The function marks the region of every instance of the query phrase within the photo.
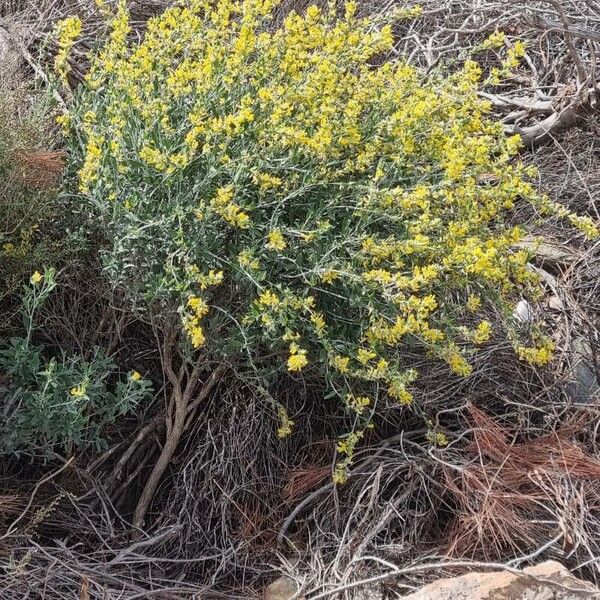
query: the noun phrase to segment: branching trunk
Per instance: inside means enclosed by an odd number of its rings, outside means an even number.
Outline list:
[[[171,394],[166,413],[166,437],[164,445],[139,498],[133,517],[133,526],[139,530],[143,528],[145,517],[164,474],[169,465],[190,422],[187,418],[191,409],[200,405],[212,392],[220,380],[225,370],[225,365],[219,365],[203,383],[199,382],[199,377],[205,365],[204,361],[198,360],[189,373],[184,363],[177,374],[173,369],[172,360],[176,345],[175,335],[168,336],[163,346],[162,358],[163,368],[172,387]]]

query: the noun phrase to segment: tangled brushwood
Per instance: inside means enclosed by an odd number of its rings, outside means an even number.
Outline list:
[[[11,0],[0,12],[0,70],[5,36],[49,93],[23,91],[41,124],[30,142],[0,103],[0,283],[0,515],[0,598],[99,599],[256,597],[282,573],[306,599],[349,598],[366,582],[381,597],[398,598],[434,574],[474,561],[506,562],[512,568],[544,556],[560,559],[580,575],[600,580],[600,512],[597,369],[592,358],[600,346],[598,215],[591,172],[600,170],[593,140],[571,129],[577,153],[542,145],[587,115],[595,100],[595,54],[578,37],[585,28],[567,29],[552,61],[532,33],[528,10],[484,0],[475,7],[451,0],[412,2],[273,0]],[[577,77],[577,90],[550,103],[545,96],[560,77]],[[535,22],[565,23],[573,14],[532,9]],[[26,36],[5,25],[3,10],[32,27]]]

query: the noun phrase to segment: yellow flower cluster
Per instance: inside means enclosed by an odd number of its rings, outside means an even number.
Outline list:
[[[287,411],[284,406],[278,405],[278,414],[280,422],[280,426],[277,430],[277,436],[281,439],[288,437],[293,432],[294,421],[290,419]]]
[[[265,290],[258,298],[258,303],[262,306],[270,308],[276,308],[280,303],[280,301],[276,294],[275,294],[269,290]]]
[[[72,387],[69,392],[71,396],[78,399],[81,398],[85,397],[85,396],[87,392],[87,385],[84,381],[76,386]]]
[[[256,173],[254,176],[254,180],[261,190],[264,191],[277,188],[282,184],[282,180],[280,178],[267,173]]]
[[[520,359],[534,366],[542,367],[548,364],[554,355],[555,345],[553,341],[547,337],[543,336],[538,336],[537,343],[535,346],[527,346],[519,344],[514,345]]]
[[[30,280],[31,284],[35,285],[39,284],[42,280],[44,276],[38,271],[36,271],[31,275]]]
[[[265,246],[267,249],[277,251],[283,251],[288,246],[280,229],[274,229],[268,233],[268,240]]]
[[[287,363],[287,367],[288,371],[293,372],[300,371],[308,364],[308,360],[306,356],[307,350],[300,348],[297,344],[293,342],[290,346],[289,350],[290,354]]]
[[[504,45],[506,38],[505,33],[501,31],[496,30],[495,32],[486,38],[482,45],[482,49],[487,49],[498,48]]]
[[[232,226],[242,229],[246,229],[250,227],[251,223],[250,217],[233,201],[234,195],[234,189],[232,185],[218,188],[216,194],[211,203],[212,208],[228,223]]]
[[[205,290],[209,287],[213,286],[220,285],[223,281],[224,276],[223,271],[216,271],[213,269],[211,269],[208,274],[198,274],[195,279],[201,290]]]
[[[472,339],[475,344],[482,344],[489,341],[492,331],[492,327],[489,321],[481,321],[478,325],[472,335]]]
[[[54,66],[57,73],[62,80],[63,84],[68,85],[67,76],[69,71],[68,58],[70,52],[76,40],[79,36],[81,32],[82,26],[81,20],[77,17],[70,17],[58,22],[55,32],[58,42],[58,51],[55,57],[55,61]]]
[[[428,441],[432,444],[439,447],[445,447],[448,445],[449,441],[445,433],[429,430],[426,436]]]
[[[510,75],[512,71],[518,67],[522,59],[525,55],[525,45],[518,39],[508,50],[504,59],[500,67],[495,67],[490,70],[490,74],[488,79],[489,83],[496,85],[500,83],[503,79]]]
[[[337,462],[333,477],[335,483],[342,484],[347,480],[348,470],[349,465],[351,464],[356,447],[364,435],[363,431],[354,431],[346,436],[338,442],[336,450],[338,454],[345,458]]]
[[[189,337],[192,346],[197,349],[204,345],[206,340],[204,331],[200,320],[208,313],[209,308],[205,301],[201,297],[193,296],[188,299],[187,307],[189,311],[184,317],[183,321],[184,329]]]
[[[357,415],[362,415],[366,408],[371,405],[372,401],[368,396],[355,396],[351,394],[348,394],[345,399],[346,403],[350,410],[354,411]]]

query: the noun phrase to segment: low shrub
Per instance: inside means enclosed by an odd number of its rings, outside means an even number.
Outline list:
[[[60,138],[52,118],[53,105],[49,92],[39,90],[25,80],[20,71],[21,66],[7,57],[0,61],[0,303],[17,291],[35,269],[41,269],[44,264],[51,265],[65,256],[70,242],[66,238],[61,217],[63,209],[59,204],[58,188],[64,161],[64,152],[57,148]],[[8,306],[2,303],[0,311],[4,314]]]
[[[35,314],[55,287],[55,273],[51,269],[42,274],[36,271],[31,277],[30,285],[24,286],[21,310],[24,332],[23,337],[14,337],[0,348],[0,373],[2,377],[0,388],[0,410],[2,417],[0,428],[0,453],[22,454],[32,456],[49,456],[57,452],[67,452],[92,446],[96,449],[103,447],[105,427],[150,396],[151,384],[134,371],[125,379],[119,378],[118,366],[99,348],[91,349],[90,356],[60,354],[56,356],[49,356],[48,349],[34,342]]]
[[[528,178],[534,173],[515,160],[521,139],[504,135],[502,125],[489,117],[489,104],[478,96],[482,72],[473,60],[453,75],[422,74],[400,59],[385,60],[394,45],[391,25],[396,19],[418,17],[418,9],[392,11],[384,17],[357,18],[355,2],[347,2],[343,14],[310,6],[304,15],[290,14],[279,29],[271,26],[270,17],[277,0],[190,0],[180,2],[149,22],[142,40],[132,39],[124,1],[110,17],[107,40],[92,56],[90,70],[60,121],[65,131],[77,211],[88,211],[100,239],[106,272],[126,291],[134,307],[166,322],[176,314],[187,337],[187,360],[197,363],[228,362],[263,390],[282,372],[320,382],[347,407],[351,431],[339,441],[336,480],[343,480],[354,449],[378,409],[392,402],[416,407],[410,385],[418,377],[408,356],[416,351],[445,362],[453,373],[467,377],[472,371],[471,359],[498,328],[508,327],[508,335],[522,357],[539,366],[549,361],[553,344],[539,331],[533,340],[521,339],[509,322],[492,324],[482,316],[490,305],[509,315],[517,298],[535,296],[540,285],[528,267],[529,253],[514,248],[524,231],[507,223],[516,202],[529,202],[542,212],[557,212],[593,236],[594,224],[569,213],[537,193]],[[65,76],[67,54],[80,29],[77,20],[61,24],[57,70]],[[293,432],[293,422],[281,406],[281,437]]]

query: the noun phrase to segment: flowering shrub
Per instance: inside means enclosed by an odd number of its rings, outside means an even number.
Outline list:
[[[141,401],[150,397],[152,385],[134,370],[125,380],[112,382],[118,372],[116,365],[100,348],[94,348],[86,358],[80,355],[46,358],[47,349],[34,343],[32,337],[35,329],[34,320],[35,313],[55,288],[55,272],[47,268],[43,274],[37,271],[32,275],[28,286],[24,286],[21,311],[25,335],[14,337],[0,348],[0,370],[6,379],[6,385],[0,387],[0,407],[3,417],[0,427],[0,453],[19,453],[33,455],[43,455],[57,451],[70,451],[88,446],[103,447],[103,428],[131,410]]]
[[[418,376],[406,358],[408,348],[419,348],[463,377],[471,373],[470,357],[492,336],[493,325],[481,317],[474,328],[465,327],[464,312],[481,313],[489,303],[507,308],[516,297],[534,293],[538,282],[527,268],[528,253],[514,250],[523,230],[506,224],[506,215],[520,199],[550,213],[560,209],[528,183],[529,171],[513,159],[519,147],[519,137],[505,137],[501,125],[488,118],[489,105],[478,97],[481,69],[471,60],[452,76],[423,75],[400,59],[375,67],[392,48],[391,22],[419,15],[417,9],[395,11],[382,18],[357,18],[355,2],[346,2],[344,14],[311,6],[304,15],[290,14],[280,28],[270,26],[270,15],[278,0],[187,0],[149,21],[143,40],[130,40],[128,14],[123,1],[111,18],[107,41],[94,55],[84,84],[77,90],[69,111],[61,116],[82,202],[106,241],[104,257],[107,270],[139,307],[176,307],[195,360],[225,358],[267,377],[281,370],[323,380],[354,416],[353,432],[337,446],[342,457],[336,476],[341,481],[352,453],[379,402],[413,403],[410,385]],[[550,355],[547,339],[528,349],[514,337],[523,357],[542,364]],[[70,21],[60,48],[70,47],[78,27]],[[593,234],[592,223],[565,212],[564,216]],[[293,423],[282,409],[281,436],[291,433]]]

